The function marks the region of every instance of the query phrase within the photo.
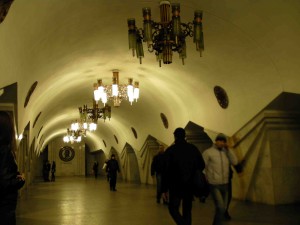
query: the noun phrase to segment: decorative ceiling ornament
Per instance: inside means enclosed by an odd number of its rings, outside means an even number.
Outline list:
[[[187,36],[194,37],[194,42],[196,45],[196,50],[200,52],[201,57],[204,50],[204,40],[202,28],[202,18],[203,12],[197,9],[194,13],[194,18],[193,23],[182,23],[180,19],[180,3],[174,3],[171,5],[169,1],[160,1],[160,22],[154,22],[151,18],[151,9],[146,7],[142,9],[144,18],[143,23],[143,28],[138,29],[135,24],[135,19],[133,18],[128,19],[128,27],[129,49],[132,49],[133,55],[134,57],[136,51],[136,55],[140,60],[140,64],[142,63],[142,59],[144,56],[142,41],[147,42],[148,52],[155,52],[156,58],[159,62],[159,66],[161,67],[161,60],[164,64],[168,64],[172,63],[172,58],[173,52],[178,52],[183,64],[186,57],[186,43],[185,39]],[[170,9],[172,5],[172,17],[170,20]]]
[[[224,88],[223,90],[223,88],[219,86],[215,86],[214,89],[214,93],[217,100],[220,106],[224,109],[228,108],[229,103],[229,99],[227,94],[225,90]]]
[[[136,102],[139,97],[139,82],[137,81],[133,83],[133,79],[131,78],[128,79],[128,84],[119,84],[119,71],[117,70],[113,70],[113,74],[112,83],[111,85],[103,85],[102,80],[103,79],[98,79],[97,83],[94,83],[94,99],[97,104],[100,99],[104,105],[106,104],[108,100],[112,100],[113,102],[114,107],[119,107],[123,99],[128,100],[131,104],[135,100]]]

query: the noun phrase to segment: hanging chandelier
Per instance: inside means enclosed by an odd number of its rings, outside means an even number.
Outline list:
[[[71,143],[77,142],[77,143],[81,142],[82,139],[83,138],[81,137],[86,135],[86,130],[83,130],[79,129],[75,131],[76,130],[71,130],[75,128],[74,127],[70,129],[68,127],[67,132],[67,134],[63,137],[63,141],[66,143],[72,142]]]
[[[113,102],[114,107],[119,107],[123,99],[128,100],[131,104],[135,100],[136,102],[139,97],[139,82],[135,81],[133,85],[133,79],[131,78],[128,79],[128,84],[119,84],[119,71],[117,70],[113,70],[113,74],[112,83],[111,85],[103,85],[102,80],[103,79],[98,79],[97,83],[94,83],[94,100],[95,100],[97,104],[101,99],[101,101],[104,105],[106,104],[108,100],[112,100]]]
[[[98,104],[94,99],[93,102],[93,106],[92,108],[88,108],[87,105],[82,106],[84,107],[79,107],[79,112],[81,121],[84,127],[89,128],[90,131],[92,131],[96,130],[97,126],[98,119],[102,118],[104,121],[104,123],[107,118],[110,120],[111,116],[111,108],[109,105],[105,105],[103,108],[99,108],[98,105]]]
[[[142,63],[142,59],[144,56],[142,41],[147,42],[148,52],[155,52],[156,58],[159,62],[159,66],[161,67],[161,60],[164,64],[168,64],[172,63],[172,58],[173,52],[178,52],[183,64],[186,57],[186,43],[185,39],[187,36],[194,37],[194,42],[196,45],[196,50],[200,52],[201,57],[204,50],[204,43],[202,27],[202,11],[198,10],[194,12],[194,18],[193,23],[182,23],[180,19],[180,3],[172,4],[172,17],[170,20],[170,9],[171,5],[169,1],[160,1],[160,22],[154,22],[151,18],[151,8],[143,8],[143,15],[144,19],[143,24],[143,29],[138,29],[135,24],[135,19],[133,18],[128,19],[128,27],[129,49],[132,49],[133,55],[134,57],[136,51],[136,55],[140,60],[140,64]]]

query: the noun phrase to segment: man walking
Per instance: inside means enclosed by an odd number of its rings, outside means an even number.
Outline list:
[[[218,134],[216,138],[213,146],[203,152],[203,157],[205,161],[206,166],[205,170],[206,176],[210,185],[210,192],[215,204],[215,213],[213,223],[213,225],[223,225],[224,221],[224,215],[227,204],[228,198],[228,194],[229,172],[230,164],[235,165],[238,163],[237,157],[235,155],[227,146],[227,137],[223,134]]]
[[[182,128],[177,128],[174,132],[175,143],[168,148],[165,152],[165,166],[162,179],[163,187],[163,196],[165,199],[169,196],[169,212],[172,217],[177,225],[191,225],[192,217],[191,213],[192,209],[193,191],[194,187],[193,182],[197,169],[201,171],[205,168],[205,164],[201,154],[197,148],[193,145],[185,141],[185,130]],[[179,211],[179,207],[182,202],[182,215]]]
[[[107,163],[106,171],[108,172],[110,180],[110,190],[112,191],[116,191],[117,172],[121,172],[120,171],[119,167],[118,162],[115,158],[115,155],[113,154],[112,153],[111,158]]]
[[[151,164],[151,175],[152,177],[156,176],[157,193],[156,196],[157,203],[160,203],[160,201],[162,194],[162,189],[161,185],[162,175],[164,164],[164,146],[160,144],[158,153],[153,157],[153,160]],[[164,204],[168,203],[165,200],[164,199]]]

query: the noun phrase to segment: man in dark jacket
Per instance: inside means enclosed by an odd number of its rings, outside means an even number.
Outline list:
[[[175,143],[171,146],[165,151],[165,168],[163,174],[162,182],[163,186],[163,198],[169,198],[169,210],[170,214],[176,223],[178,225],[191,225],[191,216],[193,195],[194,187],[193,183],[195,174],[197,170],[201,171],[205,168],[205,164],[201,154],[197,148],[193,145],[186,142],[185,137],[185,130],[182,128],[177,128],[174,132]],[[182,201],[182,215],[179,213],[179,208]]]
[[[151,164],[151,177],[156,176],[157,193],[156,195],[157,203],[160,203],[160,201],[162,194],[161,183],[163,167],[164,167],[164,146],[160,144],[158,153],[153,157],[153,160]],[[166,201],[164,201],[164,204],[166,204]]]
[[[112,153],[111,158],[107,163],[106,172],[108,172],[110,180],[110,190],[112,191],[116,191],[116,184],[117,176],[117,172],[121,172],[120,171],[119,167],[118,162],[115,158],[115,155],[113,154]]]

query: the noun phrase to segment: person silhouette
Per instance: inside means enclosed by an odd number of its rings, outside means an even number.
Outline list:
[[[16,162],[15,151],[16,147],[15,138],[15,134],[14,130],[13,121],[8,113],[0,110],[0,218],[1,224],[10,225],[16,225],[16,214],[15,214],[19,189],[24,186],[25,182],[24,176],[18,172],[18,167]]]

